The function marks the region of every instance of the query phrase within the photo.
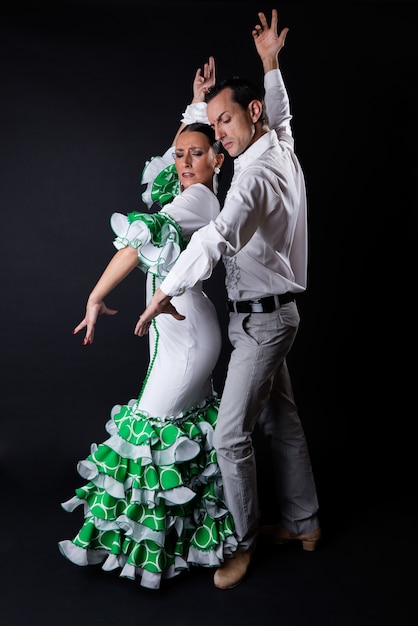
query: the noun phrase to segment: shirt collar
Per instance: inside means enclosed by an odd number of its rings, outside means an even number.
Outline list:
[[[278,140],[276,132],[274,130],[270,130],[262,136],[243,153],[234,159],[234,171],[236,172],[249,166],[253,161],[257,159],[271,146],[276,145]]]

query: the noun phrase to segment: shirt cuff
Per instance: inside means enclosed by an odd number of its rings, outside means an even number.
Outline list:
[[[166,296],[174,297],[182,295],[186,290],[186,286],[180,286],[179,282],[174,273],[172,269],[167,276],[163,280],[160,285],[160,288]]]

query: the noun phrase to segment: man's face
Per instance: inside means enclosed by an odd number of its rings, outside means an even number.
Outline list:
[[[236,157],[243,153],[251,144],[255,139],[256,130],[251,111],[251,103],[245,111],[235,102],[231,98],[232,92],[230,88],[225,88],[221,92],[208,102],[207,109],[207,114],[210,124],[215,130],[216,139],[222,142],[223,147],[231,157]]]

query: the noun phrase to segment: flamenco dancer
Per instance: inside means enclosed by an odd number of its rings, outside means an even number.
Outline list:
[[[106,426],[109,437],[99,445],[93,444],[89,455],[77,465],[78,473],[86,481],[62,507],[69,513],[81,505],[84,510],[84,521],[77,535],[58,544],[62,554],[75,564],[82,566],[101,564],[104,571],[120,570],[120,576],[139,580],[144,588],[159,589],[162,579],[171,578],[195,566],[218,568],[237,548],[233,519],[224,501],[222,481],[213,443],[219,400],[213,387],[212,372],[220,355],[221,335],[216,309],[199,284],[171,301],[182,315],[161,315],[153,320],[149,332],[150,363],[139,396],[126,404],[114,406]],[[172,147],[161,157],[152,158],[145,166],[142,181],[147,187],[142,197],[150,210],[156,201],[160,208],[157,212],[114,213],[111,218],[116,252],[91,292],[86,305],[85,318],[72,330],[75,335],[85,328],[84,345],[92,344],[98,315],[115,315],[117,310],[106,307],[104,298],[137,266],[146,274],[146,293],[148,302],[195,231],[217,217],[220,208],[216,193],[218,176],[224,157],[206,118],[205,92],[215,83],[215,61],[211,58],[196,72],[193,83],[193,101],[186,109]]]

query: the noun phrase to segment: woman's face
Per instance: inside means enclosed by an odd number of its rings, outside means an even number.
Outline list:
[[[191,185],[197,183],[201,183],[213,190],[213,185],[214,167],[221,166],[224,158],[223,154],[216,154],[208,139],[205,134],[193,131],[179,134],[175,148],[175,164],[181,185],[184,190]]]

